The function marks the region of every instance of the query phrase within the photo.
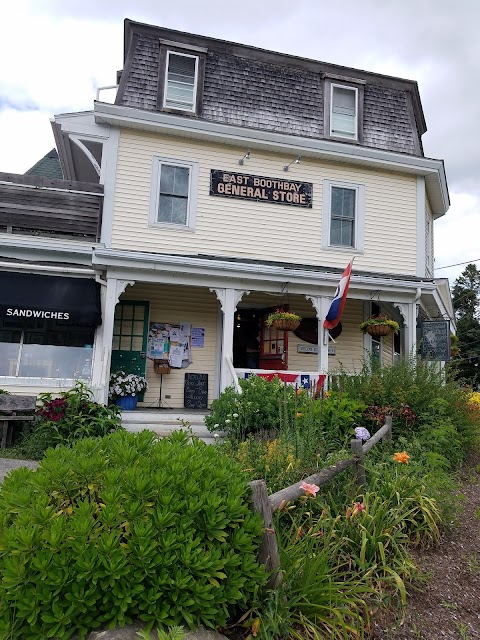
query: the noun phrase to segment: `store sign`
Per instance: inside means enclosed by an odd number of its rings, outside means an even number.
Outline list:
[[[236,173],[211,169],[210,195],[250,200],[258,202],[263,201],[272,203],[312,208],[313,183],[303,182]]]
[[[298,344],[297,347],[297,352],[305,354],[318,354],[318,345]],[[328,355],[336,355],[336,347],[332,345],[328,345]]]
[[[52,319],[69,320],[70,316],[69,312],[63,312],[46,310],[9,308],[7,307],[5,316],[10,317],[38,318],[47,319]]]
[[[421,359],[432,360],[446,361],[450,360],[450,323],[447,319],[440,321],[424,321],[421,325]]]

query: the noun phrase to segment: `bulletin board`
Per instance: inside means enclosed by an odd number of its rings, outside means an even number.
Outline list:
[[[192,333],[190,323],[183,323],[177,324],[157,322],[150,322],[147,345],[147,357],[154,360],[159,359],[168,360],[170,367],[175,368],[187,368],[192,362],[192,353],[191,349]]]

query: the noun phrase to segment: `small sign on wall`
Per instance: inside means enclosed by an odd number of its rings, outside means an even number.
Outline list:
[[[297,347],[297,352],[305,354],[318,354],[318,345],[298,344]],[[328,345],[328,355],[336,355],[336,347],[332,345]]]
[[[423,321],[421,325],[421,359],[432,360],[446,361],[450,360],[450,322],[447,320],[439,321]]]

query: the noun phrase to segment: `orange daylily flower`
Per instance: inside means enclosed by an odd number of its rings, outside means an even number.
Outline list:
[[[402,452],[396,452],[393,457],[393,461],[394,460],[398,463],[403,464],[407,464],[409,463],[410,457],[405,450]]]

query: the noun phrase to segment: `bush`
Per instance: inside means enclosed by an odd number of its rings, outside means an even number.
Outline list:
[[[249,378],[238,380],[243,393],[237,393],[232,386],[223,391],[219,398],[212,402],[210,415],[205,418],[205,423],[210,431],[221,430],[231,437],[242,441],[248,434],[264,431],[277,430],[295,415],[295,388],[284,384],[278,377],[270,381],[258,376],[250,376]]]
[[[478,436],[480,421],[480,414],[468,403],[472,393],[466,389],[459,388],[457,384],[445,370],[441,370],[432,363],[411,358],[403,360],[391,366],[385,366],[373,357],[357,375],[348,375],[344,372],[336,377],[336,385],[351,397],[368,404],[371,418],[384,412],[394,416],[393,436],[412,436],[435,424],[442,429],[445,424],[454,428],[461,458]],[[459,457],[456,451],[452,457],[452,464],[458,463]],[[367,419],[365,425],[370,427],[372,422]]]
[[[248,488],[238,467],[214,448],[177,431],[169,439],[157,440],[154,434],[146,431],[136,435],[122,431],[103,438],[85,438],[72,446],[49,450],[35,473],[26,469],[16,470],[6,479],[0,493],[0,637],[27,640],[52,637],[63,640],[76,633],[83,640],[89,630],[101,626],[121,626],[139,617],[150,629],[155,624],[171,626],[184,624],[188,626],[225,624],[230,614],[247,603],[251,595],[264,580],[264,569],[256,563],[257,540],[262,530],[260,518],[249,509]]]
[[[37,412],[38,419],[30,433],[26,433],[23,441],[20,446],[21,453],[28,458],[35,459],[40,459],[48,448],[60,445],[69,445],[82,438],[89,437],[102,437],[111,432],[122,428],[120,422],[120,409],[115,406],[105,406],[93,401],[93,393],[82,383],[78,382],[73,389],[62,393],[55,399],[51,393],[40,394],[39,399],[41,405]]]

